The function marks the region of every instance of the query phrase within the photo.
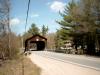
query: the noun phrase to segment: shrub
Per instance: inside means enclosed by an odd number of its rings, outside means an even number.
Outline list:
[[[0,58],[3,59],[10,59],[14,58],[18,55],[19,51],[19,46],[20,48],[19,44],[20,40],[18,39],[18,35],[17,37],[14,33],[10,33],[9,35],[6,35],[2,37],[0,37]]]

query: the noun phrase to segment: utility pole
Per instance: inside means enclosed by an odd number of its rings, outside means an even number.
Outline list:
[[[25,29],[25,34],[26,32],[27,22],[28,18],[29,8],[30,4],[30,0],[28,0],[28,6],[26,18],[26,22]],[[22,75],[24,75],[24,57],[22,60]],[[22,48],[23,46],[23,36],[22,38]]]

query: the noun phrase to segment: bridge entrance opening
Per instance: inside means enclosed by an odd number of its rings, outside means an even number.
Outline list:
[[[30,47],[32,51],[35,50],[44,50],[45,48],[45,42],[43,41],[31,41],[30,44],[31,47]]]

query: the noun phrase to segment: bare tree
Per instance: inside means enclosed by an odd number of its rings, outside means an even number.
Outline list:
[[[47,49],[50,50],[55,50],[55,33],[48,33],[46,36],[47,40],[48,38],[47,43]]]
[[[18,38],[15,34],[11,32],[10,25],[10,10],[11,6],[10,8],[11,3],[10,5],[10,0],[0,0],[0,58],[5,59],[5,57],[10,58],[15,57],[13,56],[17,55],[19,47],[18,43],[19,45],[18,41],[20,40],[17,40]]]
[[[10,0],[0,0],[0,25],[4,31],[4,32],[8,33],[10,30],[10,25],[9,27],[10,23]]]

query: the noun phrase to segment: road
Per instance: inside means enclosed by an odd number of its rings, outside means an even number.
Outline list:
[[[74,55],[59,53],[52,52],[44,51],[36,51],[33,53],[43,56],[54,59],[64,62],[75,64],[81,66],[91,68],[97,70],[99,70],[100,72],[100,58],[91,57],[89,56],[78,55]]]
[[[87,56],[79,55],[73,55],[58,53],[43,51],[34,51],[29,57],[33,62],[33,63],[37,64],[41,69],[42,67],[42,74],[40,75],[100,75],[100,64],[99,66],[100,62],[100,58],[91,57]]]

